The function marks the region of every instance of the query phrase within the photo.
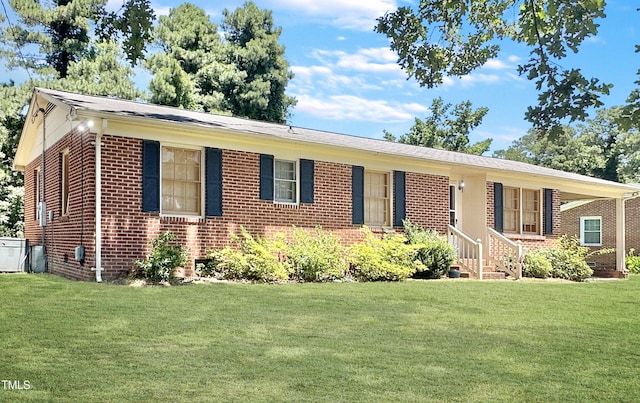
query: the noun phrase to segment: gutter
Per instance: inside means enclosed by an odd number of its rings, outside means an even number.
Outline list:
[[[102,265],[102,234],[101,221],[102,217],[101,204],[102,195],[101,182],[101,160],[102,136],[107,129],[108,121],[103,118],[101,127],[97,130],[95,141],[95,267],[91,269],[96,272],[96,282],[102,282],[102,277],[101,275],[103,270]]]

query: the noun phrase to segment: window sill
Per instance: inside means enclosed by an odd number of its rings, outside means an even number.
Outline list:
[[[166,223],[189,223],[198,224],[205,223],[206,221],[205,217],[199,216],[189,216],[167,215],[160,215],[161,222]]]
[[[288,202],[274,201],[273,204],[278,207],[282,208],[297,209],[299,208],[299,204],[297,203]]]
[[[525,234],[507,233],[503,233],[504,236],[509,239],[516,240],[538,241],[543,241],[547,239],[544,235]]]

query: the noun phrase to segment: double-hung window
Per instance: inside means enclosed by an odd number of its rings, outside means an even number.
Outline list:
[[[293,204],[297,203],[297,165],[295,161],[291,161],[275,159],[274,164],[274,201],[281,203],[291,203]]]
[[[195,149],[162,146],[162,163],[161,167],[162,171],[162,201],[161,206],[163,214],[186,215],[202,215],[202,149]]]
[[[382,172],[365,171],[364,176],[364,222],[366,225],[379,226],[390,226],[390,197],[389,174]]]
[[[69,150],[67,149],[61,153],[61,215],[69,215],[69,205],[70,183],[69,185],[70,177],[70,161]]]
[[[581,245],[586,246],[602,246],[602,218],[598,216],[592,216],[588,217],[580,217],[580,239]]]
[[[525,189],[505,186],[504,193],[503,228],[505,232],[524,234],[540,234],[541,211],[540,206],[540,190]]]
[[[34,181],[35,185],[34,189],[35,211],[35,219],[38,220],[40,219],[40,215],[41,209],[40,203],[42,200],[42,181],[41,168],[37,167],[34,171]]]

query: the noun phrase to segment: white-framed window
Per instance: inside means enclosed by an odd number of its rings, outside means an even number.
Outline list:
[[[69,214],[69,210],[70,180],[70,157],[69,150],[67,149],[61,153],[61,215],[64,216]]]
[[[584,217],[580,217],[580,239],[581,245],[586,246],[602,246],[602,218],[599,216],[586,216]]]
[[[34,216],[36,220],[40,220],[40,203],[42,200],[42,184],[41,180],[42,180],[41,168],[39,165],[34,171],[34,190],[35,212]]]
[[[537,235],[541,233],[541,211],[540,190],[528,189],[505,186],[503,192],[503,228],[504,232],[521,234],[533,234]]]
[[[287,203],[296,204],[298,201],[298,184],[297,161],[274,159],[274,201],[280,203]]]
[[[162,161],[161,166],[161,213],[169,215],[202,215],[202,201],[203,153],[201,148],[185,148],[169,146],[162,146],[161,157]]]
[[[390,193],[389,174],[385,172],[365,171],[364,176],[364,221],[365,225],[376,226],[390,226],[390,213],[391,209],[390,202]]]

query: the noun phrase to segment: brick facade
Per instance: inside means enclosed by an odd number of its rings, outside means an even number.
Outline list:
[[[191,263],[184,274],[192,274],[195,259],[204,257],[207,249],[226,245],[229,241],[229,235],[244,226],[250,233],[267,236],[277,232],[290,230],[292,225],[311,228],[318,226],[332,230],[348,245],[361,238],[360,225],[352,225],[351,177],[352,165],[315,161],[315,199],[313,204],[284,205],[259,199],[259,154],[226,149],[222,150],[223,204],[223,215],[218,217],[168,217],[153,213],[142,213],[142,140],[105,135],[102,139],[102,254],[103,279],[118,278],[133,269],[134,260],[143,258],[150,251],[150,242],[162,232],[169,230],[190,250]],[[56,215],[46,228],[46,245],[50,272],[74,278],[87,280],[95,277],[91,269],[95,264],[95,151],[93,143],[96,135],[73,132],[51,147],[46,153],[46,197],[49,211],[55,205]],[[415,222],[444,234],[448,223],[448,177],[406,172],[406,216]],[[60,217],[60,179],[59,154],[68,147],[71,159],[70,202],[68,216]],[[40,228],[35,217],[35,191],[25,193],[25,235],[34,244],[40,244]],[[29,165],[25,173],[25,189],[35,189],[35,170],[40,164],[38,159]],[[81,244],[85,246],[87,259],[81,263],[74,260],[74,248]]]
[[[609,199],[607,200],[595,200],[589,203],[566,210],[562,214],[562,231],[570,236],[580,237],[580,221],[581,217],[601,217],[602,242],[602,246],[598,247],[589,247],[593,251],[605,248],[615,248],[617,239],[616,234],[616,201]],[[640,197],[625,201],[625,225],[626,231],[625,242],[626,252],[633,248],[637,255],[640,251],[640,207]],[[608,253],[600,255],[593,255],[587,260],[595,263],[597,268],[612,270],[616,268],[616,253]]]
[[[561,204],[560,199],[560,192],[557,190],[553,190],[553,194],[552,201],[553,205],[552,210],[553,219],[552,224],[552,233],[542,236],[507,234],[507,237],[512,240],[521,242],[525,250],[533,250],[541,248],[554,246],[562,233],[561,217],[560,208]],[[494,182],[487,182],[486,187],[487,211],[486,209],[487,223],[487,227],[495,228],[495,205]],[[544,221],[544,210],[545,212],[544,200],[542,200],[542,211],[541,226]]]

